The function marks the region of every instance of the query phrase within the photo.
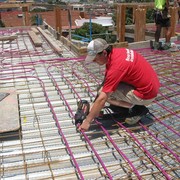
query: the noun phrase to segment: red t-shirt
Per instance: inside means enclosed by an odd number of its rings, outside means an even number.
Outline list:
[[[119,83],[123,82],[131,85],[136,89],[133,91],[136,96],[142,99],[151,99],[157,96],[158,91],[160,86],[158,78],[155,72],[151,66],[145,59],[143,56],[132,50],[124,48],[113,48],[112,52],[109,56],[108,58],[108,62],[106,65],[105,81],[104,84],[102,91],[107,93],[108,92],[114,92],[116,89]]]

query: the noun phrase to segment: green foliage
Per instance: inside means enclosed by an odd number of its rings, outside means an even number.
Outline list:
[[[126,8],[126,23],[124,24],[129,25],[133,23],[133,9],[131,8]]]
[[[105,41],[112,43],[110,42],[115,42],[116,40],[116,36],[114,36],[110,33],[108,33],[107,29],[101,25],[96,23],[92,23],[92,39],[98,38],[102,38],[107,40]],[[82,37],[86,38],[90,38],[90,24],[91,23],[88,22],[84,23],[82,27],[75,30],[74,33],[76,35],[81,36],[81,38],[75,37],[75,36],[73,37],[72,35],[72,38],[78,40],[82,39]]]
[[[37,25],[37,20],[35,19],[37,19],[36,15],[32,15],[34,16],[31,16],[30,21],[31,19],[31,25]]]
[[[62,5],[66,5],[66,3],[64,2],[62,2],[58,0],[56,0],[55,3],[56,4]]]
[[[86,37],[87,33],[89,36],[90,32],[90,24],[89,22],[85,22],[87,23],[84,23],[82,27],[75,30],[75,34]],[[106,32],[106,28],[99,24],[95,23],[90,23],[92,24],[92,35],[95,34],[99,34],[104,33]]]
[[[86,37],[87,31],[86,29],[80,28],[75,30],[75,34],[85,37]]]
[[[92,28],[92,34],[103,33],[105,33],[106,29],[106,28],[99,24],[95,23],[91,23]],[[86,24],[85,22],[81,28],[86,30],[88,33],[90,29],[90,23],[88,22],[86,22]]]
[[[133,23],[133,9],[131,8],[126,8],[126,20],[125,24],[128,25],[134,24]],[[155,11],[152,9],[147,9],[146,16],[146,23],[153,23],[154,21],[153,12]],[[117,21],[116,12],[114,12],[112,18],[115,23],[115,25],[117,24],[116,21]],[[145,1],[141,0],[139,0],[135,2],[155,2],[151,0],[143,0]],[[130,0],[128,1],[125,2],[133,2]]]
[[[35,8],[37,9],[34,9],[30,12],[38,12],[36,13],[41,12],[46,12],[48,10],[40,8]]]
[[[154,9],[147,9],[146,18],[146,23],[153,23],[154,21]]]
[[[55,4],[62,5],[66,5],[66,3],[61,1],[62,0],[47,0],[47,3],[50,4]]]
[[[53,0],[48,0],[47,3],[49,4],[53,4]]]

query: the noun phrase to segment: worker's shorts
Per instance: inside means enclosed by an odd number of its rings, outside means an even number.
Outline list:
[[[147,99],[142,99],[138,97],[133,93],[134,89],[134,87],[128,84],[124,83],[120,83],[117,89],[110,95],[109,99],[111,100],[124,101],[134,105],[144,105],[146,106],[152,103],[152,102],[155,98],[150,99],[146,100]],[[99,92],[98,90],[99,94],[101,92],[101,88],[99,86]],[[101,86],[102,88],[102,85]]]
[[[166,9],[162,11],[158,10],[155,10],[154,13],[154,18],[156,25],[160,25],[162,27],[170,27],[171,26],[170,19],[168,16],[168,10]]]

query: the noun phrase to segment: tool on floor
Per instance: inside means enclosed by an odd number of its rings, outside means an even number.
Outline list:
[[[88,101],[84,100],[80,100],[77,104],[78,107],[76,112],[75,115],[75,125],[78,126],[78,124],[82,124],[83,121],[89,113],[90,105]]]

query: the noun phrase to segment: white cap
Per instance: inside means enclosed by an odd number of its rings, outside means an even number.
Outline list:
[[[104,39],[98,38],[93,40],[88,44],[87,49],[87,56],[85,60],[86,61],[88,62],[93,61],[97,54],[101,52],[106,49],[109,45]]]

